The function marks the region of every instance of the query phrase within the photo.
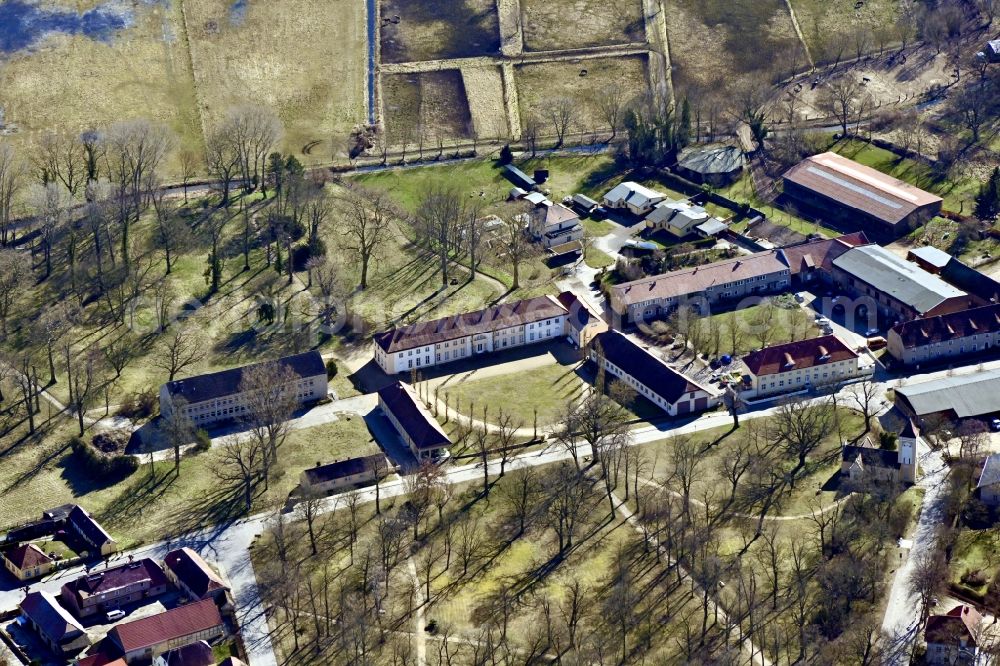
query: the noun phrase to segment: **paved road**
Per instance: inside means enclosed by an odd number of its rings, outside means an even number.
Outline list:
[[[925,493],[918,522],[912,538],[912,545],[902,566],[897,569],[890,591],[882,626],[883,633],[890,638],[892,649],[884,662],[888,666],[904,666],[909,663],[913,647],[921,629],[920,604],[918,596],[910,591],[909,579],[917,563],[923,555],[934,551],[938,527],[943,524],[948,468],[940,451],[932,451],[922,457],[921,462],[925,475],[917,485],[925,489]]]

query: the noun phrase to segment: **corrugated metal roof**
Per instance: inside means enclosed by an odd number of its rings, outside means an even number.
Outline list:
[[[903,386],[895,389],[896,394],[903,397],[918,416],[953,410],[958,418],[968,418],[1000,412],[1000,369],[975,374],[952,376],[930,381]]]
[[[909,250],[910,254],[933,266],[939,268],[943,268],[952,260],[952,255],[933,246],[929,245]]]
[[[875,245],[855,247],[832,261],[835,266],[899,301],[911,307],[920,314],[927,312],[948,299],[966,296],[964,292],[948,284],[938,277],[922,269],[914,263],[906,261],[885,248]]]
[[[941,198],[893,177],[834,153],[829,152],[807,158],[787,171],[783,176],[784,180],[823,196],[839,205],[862,212],[894,225],[922,207],[941,203]]]

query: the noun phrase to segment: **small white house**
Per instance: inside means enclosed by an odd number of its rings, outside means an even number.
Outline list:
[[[603,202],[606,207],[616,209],[627,209],[633,214],[639,216],[645,216],[651,211],[655,205],[667,199],[666,195],[631,181],[627,181],[618,185],[604,195]]]

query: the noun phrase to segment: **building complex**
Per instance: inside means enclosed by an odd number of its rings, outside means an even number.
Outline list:
[[[177,410],[199,426],[245,418],[250,408],[249,397],[243,378],[250,370],[264,366],[276,366],[286,371],[291,383],[284,389],[290,394],[294,394],[296,403],[303,405],[325,398],[328,390],[326,369],[319,351],[311,351],[274,360],[168,382],[159,389],[160,415],[169,418]]]

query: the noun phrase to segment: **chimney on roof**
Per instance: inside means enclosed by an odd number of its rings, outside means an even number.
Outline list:
[[[820,360],[825,360],[830,358],[829,352],[825,346],[820,345],[818,349],[820,354],[819,355]]]
[[[795,365],[795,361],[789,352],[784,352],[785,362],[785,367],[792,367]]]

